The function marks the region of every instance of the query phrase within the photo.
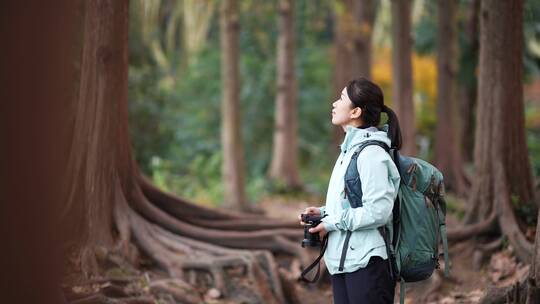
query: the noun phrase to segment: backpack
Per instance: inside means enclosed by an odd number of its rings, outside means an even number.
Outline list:
[[[361,207],[361,183],[358,172],[357,167],[357,158],[364,148],[371,145],[376,145],[382,148],[390,154],[399,172],[401,179],[399,190],[392,212],[392,222],[385,226],[378,228],[385,242],[387,251],[390,271],[394,279],[400,281],[400,303],[404,303],[405,289],[405,283],[424,280],[430,277],[435,269],[439,268],[439,243],[442,242],[445,265],[444,273],[447,278],[449,272],[448,251],[445,222],[446,210],[446,204],[444,198],[444,186],[442,174],[436,167],[421,159],[399,155],[397,150],[389,148],[384,142],[372,140],[361,143],[352,156],[345,175],[345,191],[352,208]],[[350,181],[356,181],[353,185]],[[345,249],[342,258],[344,259]]]

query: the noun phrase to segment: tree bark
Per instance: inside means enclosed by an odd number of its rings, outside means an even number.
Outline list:
[[[459,100],[457,94],[457,63],[458,57],[457,24],[457,2],[452,0],[438,0],[438,23],[437,66],[438,84],[437,121],[435,141],[435,163],[445,176],[445,186],[461,195],[465,195],[466,187],[463,172],[463,167],[461,150],[460,145],[460,132],[462,125],[458,112]]]
[[[273,180],[284,182],[285,186],[290,189],[299,188],[301,185],[298,168],[298,148],[297,83],[295,73],[295,39],[294,16],[295,8],[294,1],[290,0],[279,0],[279,6],[278,29],[279,29],[277,49],[277,88],[274,137],[272,159],[270,167],[269,175]]]
[[[470,4],[467,20],[465,25],[466,45],[461,57],[466,56],[473,62],[472,66],[467,69],[472,76],[469,81],[461,84],[460,89],[460,117],[462,117],[461,137],[462,157],[463,162],[468,163],[473,162],[474,138],[474,121],[476,105],[477,86],[476,73],[478,61],[479,40],[478,37],[480,0],[473,0]]]
[[[238,4],[236,0],[225,0],[221,2],[220,33],[222,56],[221,60],[222,82],[222,129],[223,163],[224,201],[226,206],[239,210],[248,210],[248,205],[245,193],[244,166],[244,156],[241,129],[240,128],[240,103],[239,99],[240,87],[239,62],[239,19]]]
[[[393,106],[399,120],[403,138],[403,145],[401,150],[403,154],[413,156],[417,154],[416,143],[416,134],[415,115],[413,99],[412,65],[411,50],[413,41],[411,35],[411,1],[407,0],[393,0],[391,3],[392,27],[392,78]]]
[[[362,76],[371,79],[371,69],[372,35],[376,14],[377,2],[373,0],[354,0],[352,4],[353,17],[354,21],[353,25],[352,40],[354,48],[354,54],[352,58],[352,67],[355,77]]]
[[[335,24],[334,31],[334,65],[333,90],[335,94],[334,98],[337,99],[340,93],[347,84],[348,81],[352,80],[355,76],[352,67],[353,56],[352,38],[350,33],[353,22],[353,17],[350,9],[347,8],[352,7],[352,0],[339,0],[334,5],[334,14],[333,16]],[[342,128],[338,126],[333,126],[333,142],[330,153],[334,153],[339,150],[338,146],[342,141],[344,137],[344,133]]]
[[[372,0],[338,0],[334,6],[335,10],[334,15],[335,24],[334,33],[334,53],[335,62],[333,87],[337,97],[340,93],[350,80],[360,77],[371,78],[372,33],[376,15],[377,3]],[[343,131],[341,127],[334,127],[334,147],[340,144],[343,139]],[[335,152],[334,148],[331,152]]]
[[[531,266],[529,274],[527,299],[526,303],[531,304],[540,302],[540,292],[539,288],[540,274],[540,209],[537,218],[537,223],[533,256],[531,260]]]
[[[522,53],[523,35],[522,31],[523,9],[523,1],[493,1],[486,0],[481,3],[481,20],[478,107],[475,153],[476,176],[473,183],[471,196],[468,203],[471,208],[467,211],[466,222],[480,221],[495,208],[502,233],[507,236],[517,255],[522,260],[528,262],[532,253],[532,246],[525,238],[518,225],[512,207],[521,204],[533,204],[533,187],[525,137],[524,111],[522,81],[523,73]]]

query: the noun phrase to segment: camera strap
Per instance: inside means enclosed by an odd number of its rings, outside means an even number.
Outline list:
[[[318,280],[320,273],[320,264],[319,266],[320,261],[324,255],[327,245],[329,232],[323,238],[321,245],[320,255],[318,256],[314,262],[305,269],[303,270],[299,279],[301,281],[309,283],[314,283]],[[304,276],[311,271],[316,265],[317,267],[317,271],[315,275],[311,281]]]

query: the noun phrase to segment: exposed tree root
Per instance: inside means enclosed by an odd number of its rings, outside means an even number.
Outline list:
[[[299,249],[297,250],[291,246],[284,246],[284,242],[281,237],[295,239],[299,242],[302,235],[300,229],[269,229],[254,231],[229,231],[217,229],[210,229],[197,226],[179,220],[158,208],[149,201],[145,197],[138,187],[135,187],[132,194],[130,195],[132,205],[139,213],[152,222],[157,223],[164,228],[177,234],[222,246],[247,249],[262,249],[294,255],[299,254]],[[294,243],[290,242],[286,244],[292,245]]]
[[[493,287],[489,288],[484,296],[480,301],[481,304],[495,304],[522,303],[526,303],[527,287],[526,279],[523,279],[508,287],[499,288]],[[537,299],[537,304],[539,299]]]
[[[154,204],[161,209],[178,219],[200,227],[210,228],[224,230],[247,231],[282,228],[289,229],[298,229],[298,222],[295,220],[289,220],[273,219],[258,215],[239,213],[216,209],[212,209],[190,203],[182,199],[161,191],[151,184],[147,177],[141,176],[139,179],[140,185],[144,195]]]
[[[481,267],[486,257],[491,256],[491,254],[498,250],[502,245],[502,238],[499,238],[489,243],[480,245],[475,248],[473,255],[473,264],[472,266],[474,270],[480,270]]]
[[[148,200],[142,191],[135,185],[126,197],[122,191],[117,191],[114,218],[118,233],[119,243],[128,243],[132,239],[139,249],[169,275],[175,282],[150,283],[154,291],[167,292],[177,301],[196,304],[202,294],[214,288],[220,296],[253,303],[286,303],[287,299],[283,291],[282,280],[272,255],[263,249],[294,256],[307,263],[307,255],[303,255],[298,242],[292,242],[290,238],[300,240],[302,234],[300,229],[269,228],[256,231],[239,231],[204,228],[178,220],[175,216],[163,211]],[[215,217],[232,216],[216,212]],[[287,296],[294,296],[294,292],[288,292]],[[160,193],[153,189],[155,197]],[[229,219],[232,223],[236,220]],[[244,249],[255,249],[249,251]]]
[[[157,294],[164,293],[168,295],[171,295],[175,302],[186,303],[191,303],[195,304],[203,302],[202,301],[201,297],[195,293],[192,293],[193,287],[185,283],[184,281],[176,279],[164,279],[160,280],[154,281],[149,284],[150,291]]]
[[[525,263],[530,263],[533,252],[534,245],[528,241],[518,225],[510,200],[511,196],[509,187],[504,181],[505,172],[503,167],[500,166],[495,169],[495,173],[498,178],[496,178],[496,188],[500,191],[500,195],[497,195],[495,199],[495,205],[498,217],[499,224],[504,235],[507,236],[510,243],[513,247],[518,258]]]
[[[69,302],[69,304],[154,304],[155,300],[151,297],[147,296],[133,297],[122,298],[114,299],[102,294],[95,294],[95,295]]]
[[[477,236],[490,231],[493,230],[497,218],[497,214],[493,211],[489,216],[489,217],[479,223],[466,225],[462,227],[454,228],[449,228],[447,232],[447,236],[449,241],[461,241],[469,238],[475,236]]]

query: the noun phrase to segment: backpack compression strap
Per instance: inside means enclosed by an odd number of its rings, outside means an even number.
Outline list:
[[[435,205],[438,217],[439,227],[439,233],[442,240],[443,247],[444,263],[445,263],[444,272],[445,277],[449,277],[449,266],[448,245],[446,228],[443,211],[441,209],[439,205],[440,202],[445,203],[443,199],[439,198]]]

